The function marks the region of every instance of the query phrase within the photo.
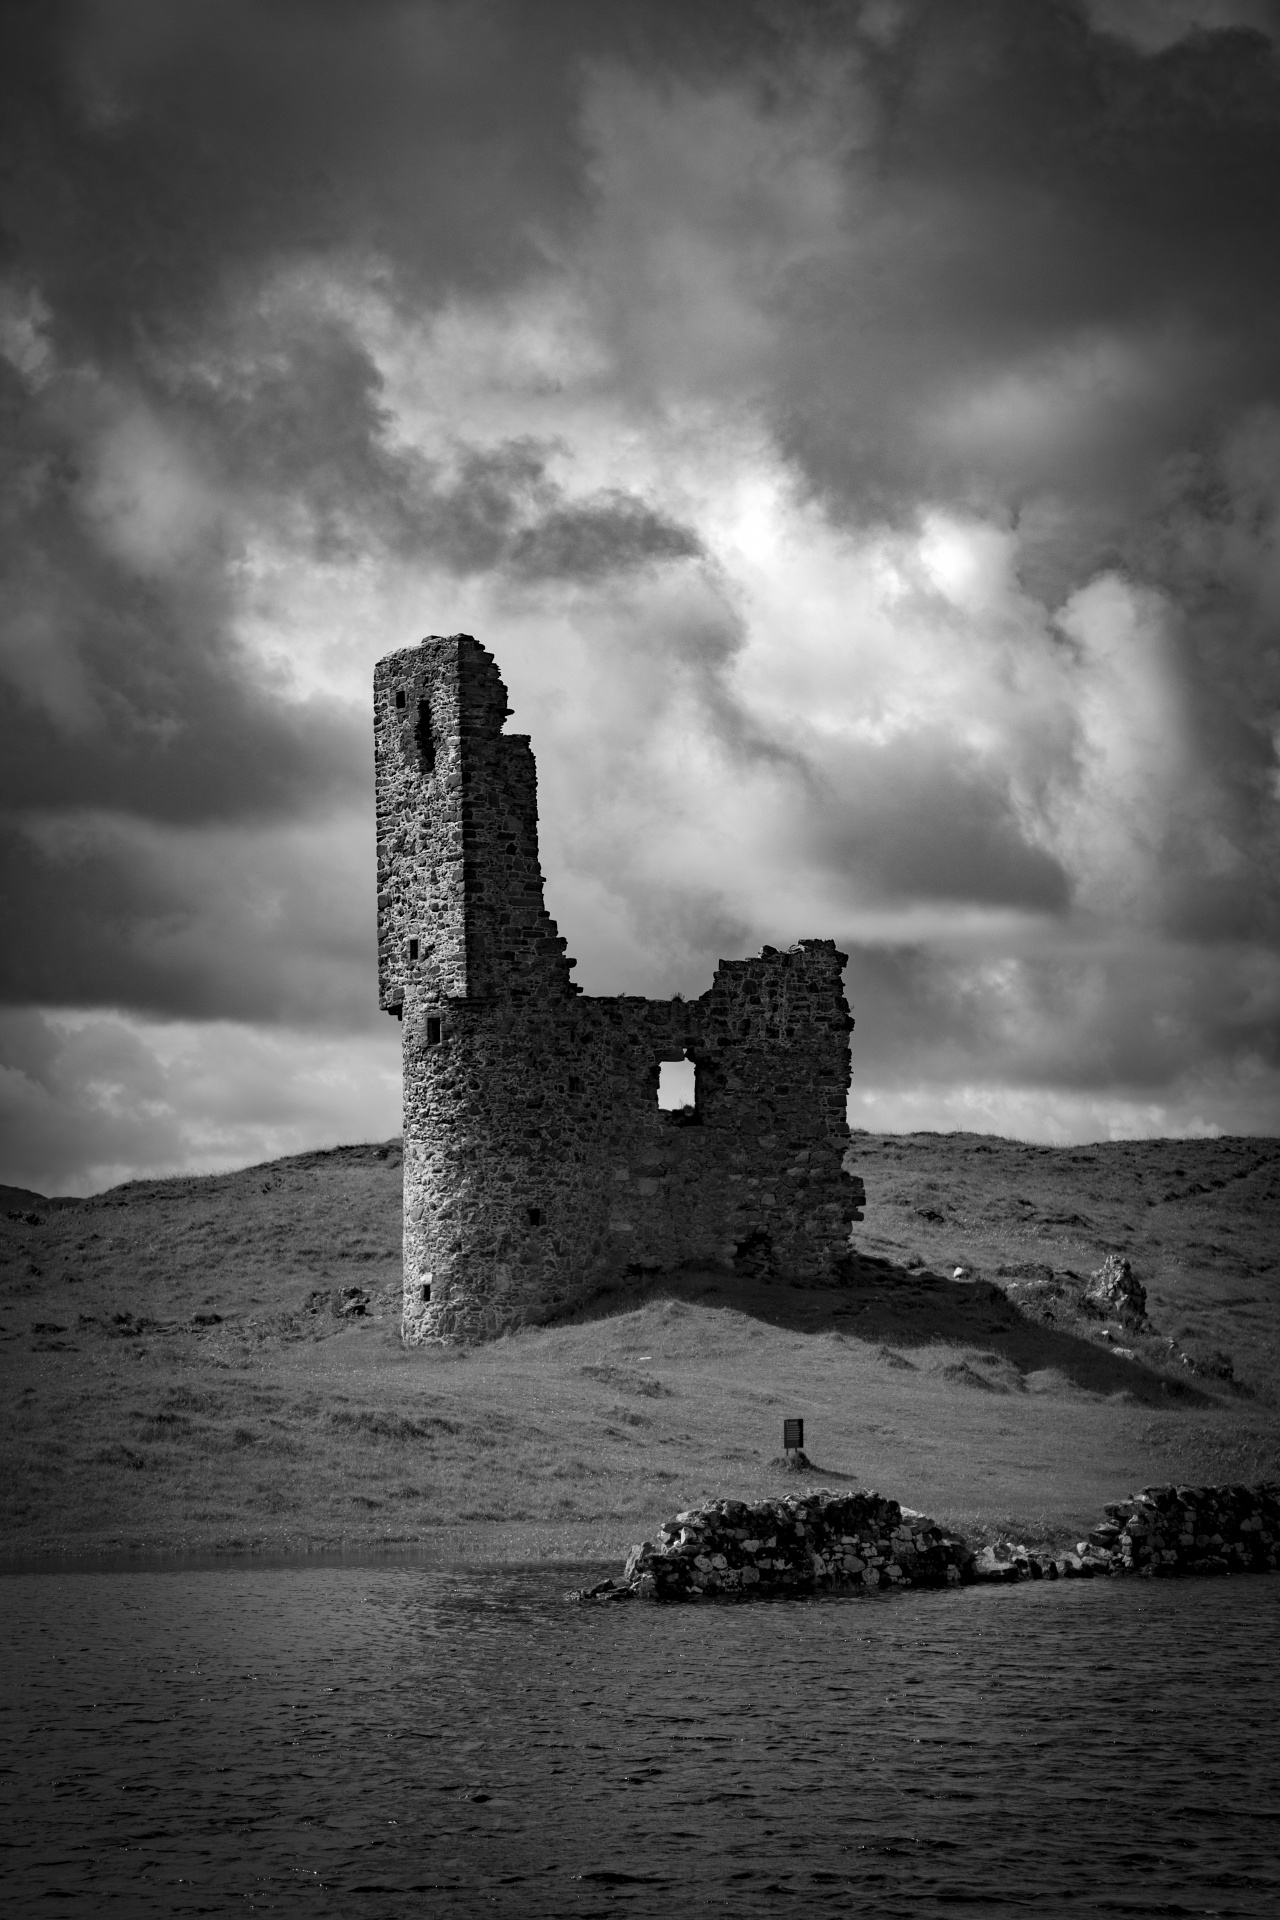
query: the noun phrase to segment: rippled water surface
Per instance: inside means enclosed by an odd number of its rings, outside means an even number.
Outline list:
[[[0,1898],[6,1913],[602,1914],[1043,1912],[1280,1915],[1280,1578],[1072,1584],[703,1607],[580,1609],[564,1604],[564,1569],[439,1574],[405,1566],[17,1576],[0,1581],[5,1640]]]

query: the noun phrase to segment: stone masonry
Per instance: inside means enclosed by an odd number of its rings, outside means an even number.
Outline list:
[[[374,672],[380,1005],[404,1023],[404,1338],[407,1343],[471,1341],[553,1315],[621,1277],[695,1266],[821,1283],[841,1277],[862,1185],[843,1171],[851,1026],[841,978],[847,956],[822,939],[719,965],[710,988],[696,1001],[581,996],[563,938],[545,907],[537,841],[536,769],[528,737],[503,733],[508,694],[490,654],[469,635],[435,636],[383,659]],[[670,1112],[657,1106],[660,1062],[693,1061],[696,1093],[693,1107]]]
[[[1276,1571],[1280,1557],[1280,1485],[1154,1486],[1105,1508],[1105,1517],[1071,1553],[1054,1554],[1004,1540],[975,1554],[957,1532],[872,1491],[814,1489],[753,1505],[726,1499],[681,1512],[663,1524],[656,1539],[633,1547],[619,1582],[609,1578],[569,1596],[582,1601],[697,1600],[706,1597],[765,1597],[847,1587],[867,1592],[897,1588],[1132,1575],[1147,1578]]]

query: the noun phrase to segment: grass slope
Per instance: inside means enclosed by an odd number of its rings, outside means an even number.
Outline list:
[[[463,1558],[615,1555],[674,1508],[718,1495],[758,1498],[796,1483],[777,1463],[783,1415],[802,1414],[816,1483],[870,1485],[980,1536],[1071,1539],[1105,1502],[1150,1481],[1252,1479],[1280,1474],[1280,1428],[1274,1392],[1279,1354],[1280,1141],[1142,1142],[1067,1151],[962,1135],[858,1136],[852,1158],[869,1191],[859,1274],[850,1287],[819,1290],[691,1272],[644,1292],[606,1296],[565,1323],[508,1337],[470,1353],[404,1352],[398,1341],[401,1158],[397,1143],[313,1153],[223,1176],[133,1183],[83,1202],[51,1202],[12,1190],[0,1195],[0,1341],[3,1541],[6,1555],[118,1550],[350,1550],[416,1543]],[[989,1282],[1003,1269],[1088,1273],[1110,1249],[1125,1251],[1148,1290],[1154,1335],[1020,1310]],[[1232,1353],[1238,1385],[1190,1373],[1180,1355]],[[363,1316],[338,1317],[343,1288],[368,1295]]]

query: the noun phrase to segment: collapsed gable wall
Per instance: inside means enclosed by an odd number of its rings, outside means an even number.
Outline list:
[[[623,1274],[701,1265],[819,1279],[836,1273],[846,1256],[858,1187],[843,1171],[850,1020],[841,982],[846,956],[825,940],[719,965],[712,986],[697,1001],[581,996],[554,922],[545,909],[537,848],[536,770],[527,738],[502,734],[507,694],[490,655],[467,635],[428,640],[379,662],[375,680],[380,1003],[404,1022],[405,1341],[476,1339],[549,1316]],[[660,1061],[693,1059],[697,1089],[694,1110],[672,1114],[656,1106]]]

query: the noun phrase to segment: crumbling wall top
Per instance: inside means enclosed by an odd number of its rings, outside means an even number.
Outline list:
[[[574,994],[564,942],[545,908],[538,851],[536,769],[528,737],[502,732],[510,711],[505,686],[491,655],[471,635],[435,636],[384,658],[375,671],[375,759],[378,855],[378,944],[381,1006],[402,1015],[407,994],[428,1000],[526,998],[536,993]]]

